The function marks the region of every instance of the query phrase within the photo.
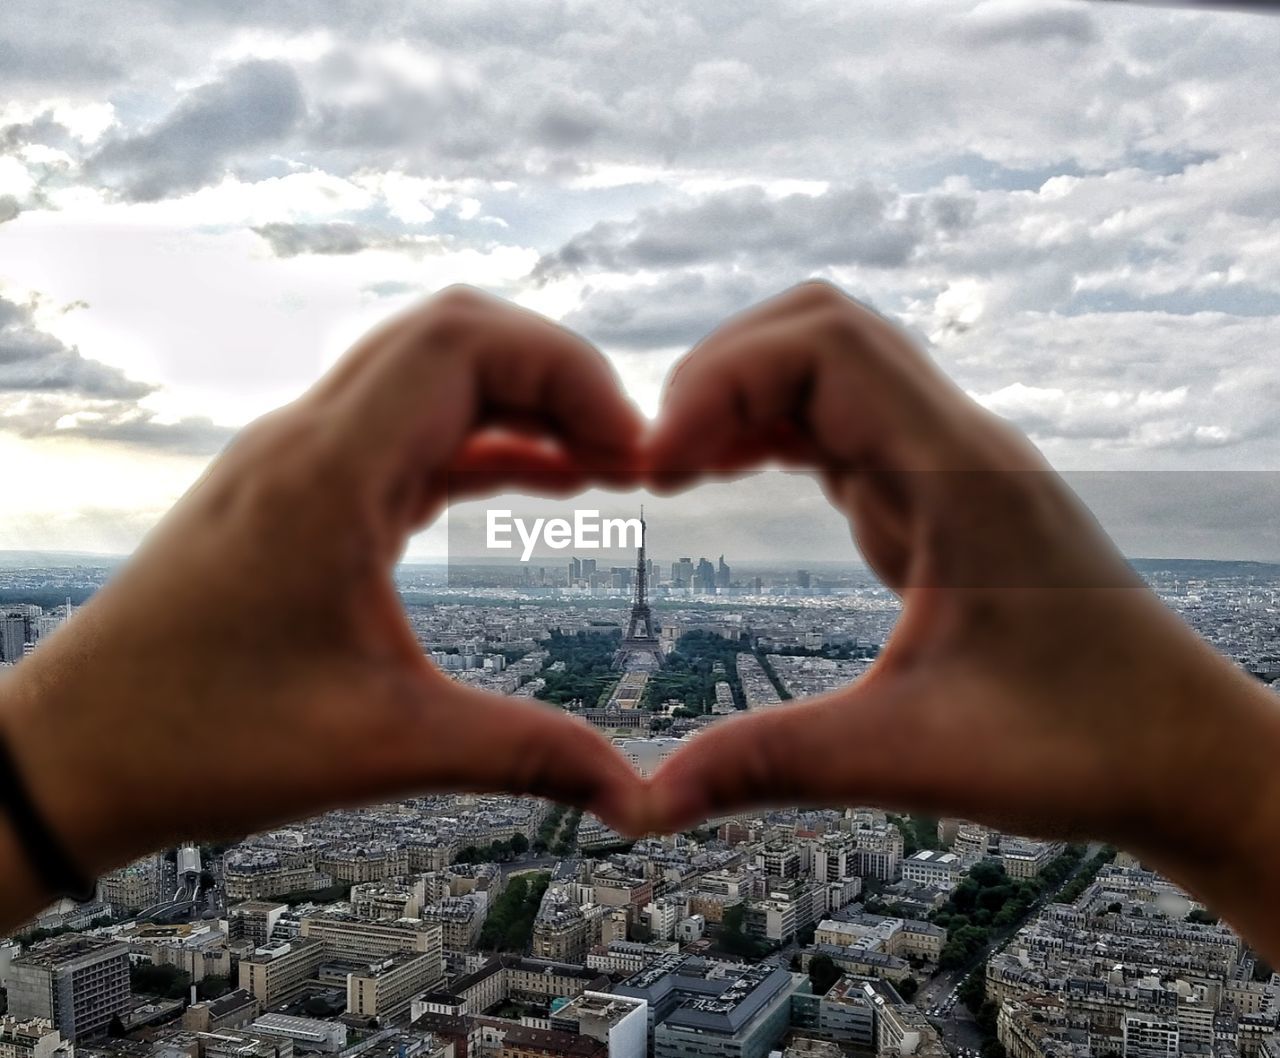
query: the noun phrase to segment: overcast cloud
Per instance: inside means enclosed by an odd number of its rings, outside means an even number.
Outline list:
[[[7,0],[0,38],[0,387],[0,450],[39,468],[0,519],[0,546],[35,546],[60,524],[59,547],[118,546],[122,531],[161,511],[238,425],[299,392],[366,326],[426,291],[456,279],[480,284],[557,317],[600,344],[648,411],[674,358],[728,315],[810,274],[832,279],[908,326],[974,396],[1027,429],[1058,466],[1109,471],[1280,470],[1280,18],[1073,0],[910,0],[906,2],[526,4],[503,0],[457,3],[197,0],[66,0],[54,12],[36,0]],[[1189,543],[1235,555],[1266,535],[1231,534],[1231,517],[1257,522],[1260,506],[1228,491],[1203,510],[1183,504]],[[77,481],[115,474],[117,511],[78,496]],[[109,453],[135,452],[126,469]]]

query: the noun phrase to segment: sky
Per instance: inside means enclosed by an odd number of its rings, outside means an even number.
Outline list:
[[[977,400],[1019,424],[1061,469],[1104,472],[1079,488],[1130,553],[1280,559],[1280,473],[1280,458],[1280,17],[1066,0],[945,0],[742,2],[298,0],[7,0],[0,38],[0,548],[128,552],[243,423],[302,392],[371,324],[448,282],[471,282],[560,319],[601,346],[639,406],[652,415],[666,370],[722,317],[809,276],[827,277],[902,323]],[[848,555],[848,529],[807,480],[771,475],[768,486],[723,486],[665,509],[672,544],[698,523],[732,556],[757,548],[766,523],[814,560]],[[411,557],[440,553],[440,527],[411,543]]]

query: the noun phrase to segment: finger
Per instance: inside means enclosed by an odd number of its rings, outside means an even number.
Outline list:
[[[691,355],[713,338],[718,342],[741,336],[762,325],[827,303],[833,295],[841,293],[835,286],[823,280],[807,280],[784,290],[731,316],[698,342],[691,351],[674,366],[663,385],[663,399]]]
[[[440,492],[446,492],[450,503],[471,499],[484,498],[506,491],[524,492],[546,497],[562,497],[572,495],[593,483],[592,474],[574,455],[556,443],[523,437],[483,435],[467,440],[448,468],[435,473],[433,484]]]
[[[834,807],[855,804],[906,805],[929,797],[932,778],[927,771],[914,772],[911,765],[927,747],[918,718],[926,714],[919,708],[904,708],[905,687],[887,693],[876,686],[882,682],[869,673],[855,686],[798,703],[783,704],[719,722],[691,740],[688,746],[664,763],[651,779],[650,826],[657,831],[678,831],[711,817],[753,807],[797,805]]]
[[[809,439],[822,465],[855,467],[879,460],[902,469],[936,468],[948,461],[949,442],[958,427],[958,411],[970,407],[970,399],[949,383],[907,339],[885,320],[821,284],[815,291],[806,287],[804,307],[789,312],[779,305],[758,323],[736,324],[722,335],[714,334],[687,356],[668,382],[662,413],[647,446],[653,476],[675,482],[696,476],[701,466],[716,465],[784,422]]]
[[[418,762],[422,774],[428,776],[433,790],[505,791],[542,797],[590,810],[623,834],[639,834],[643,825],[643,784],[634,770],[594,728],[554,707],[533,701],[505,698],[461,685],[432,671],[432,716],[448,715],[449,723],[425,749],[425,760]]]
[[[603,356],[586,341],[533,312],[467,288],[451,288],[372,334],[318,391],[321,398],[341,405],[342,431],[360,438],[364,449],[396,456],[409,450],[416,459],[439,465],[447,461],[473,429],[496,424],[525,425],[534,418],[588,464],[607,463],[632,449],[644,426],[641,416],[620,390],[615,374]]]

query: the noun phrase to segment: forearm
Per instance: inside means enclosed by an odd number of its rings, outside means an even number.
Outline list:
[[[1166,795],[1162,814],[1152,822],[1153,841],[1147,847],[1133,846],[1151,866],[1180,884],[1231,925],[1269,961],[1280,963],[1280,919],[1275,915],[1274,894],[1280,887],[1280,756],[1280,700],[1274,692],[1217,655],[1199,640],[1188,651],[1180,693],[1190,714],[1198,719],[1185,725],[1179,762],[1161,778]]]

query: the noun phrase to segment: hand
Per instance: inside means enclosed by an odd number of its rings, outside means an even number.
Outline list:
[[[676,830],[709,816],[759,804],[871,804],[954,815],[1034,834],[1109,838],[1150,856],[1217,895],[1233,887],[1202,868],[1214,855],[1242,869],[1258,863],[1250,842],[1274,842],[1277,806],[1272,775],[1280,737],[1273,698],[1211,651],[1140,583],[1084,508],[1023,437],[976,405],[936,370],[897,328],[828,285],[809,282],[738,317],[699,344],[674,370],[649,451],[654,482],[667,490],[688,485],[708,470],[737,470],[769,458],[817,469],[833,502],[846,513],[867,562],[904,600],[901,621],[871,671],[845,690],[717,724],[664,765],[651,781],[655,826]]]
[[[247,428],[157,528],[124,570],[0,687],[0,723],[35,802],[87,875],[185,835],[235,835],[334,806],[428,790],[509,790],[581,805],[626,827],[640,800],[640,782],[625,761],[593,730],[556,709],[466,689],[432,668],[410,629],[392,583],[392,569],[408,536],[445,506],[447,481],[482,490],[546,485],[574,491],[590,482],[622,483],[634,479],[634,454],[643,424],[601,356],[586,342],[533,314],[470,289],[447,290],[367,336],[309,394]]]

